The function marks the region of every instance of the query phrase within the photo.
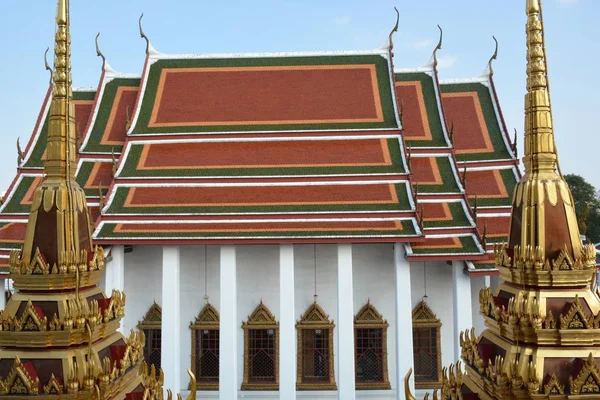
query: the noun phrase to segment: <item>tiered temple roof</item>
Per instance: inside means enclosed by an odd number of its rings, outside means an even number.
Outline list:
[[[391,42],[388,47],[371,51],[255,54],[183,55],[160,54],[148,43],[146,60],[141,77],[115,73],[105,61],[97,90],[75,92],[77,126],[80,133],[76,179],[84,190],[95,223],[94,238],[100,244],[341,242],[406,242],[410,260],[473,260],[472,271],[495,269],[490,264],[492,244],[508,235],[508,207],[519,172],[497,100],[491,73],[470,81],[440,83],[434,60],[423,68],[394,71]],[[48,117],[49,91],[37,125],[0,211],[0,268],[8,266],[8,251],[21,247],[33,191],[41,181],[44,141],[43,128]]]

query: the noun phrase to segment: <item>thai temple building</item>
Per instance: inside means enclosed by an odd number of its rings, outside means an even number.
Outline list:
[[[80,389],[94,392],[89,370],[117,385],[119,393],[142,390],[136,383],[143,380],[177,393],[205,399],[405,399],[404,375],[412,367],[411,385],[421,392],[443,387],[443,367],[461,357],[460,334],[473,325],[480,332],[494,317],[478,315],[480,290],[498,284],[499,270],[493,248],[499,243],[521,243],[521,235],[508,238],[514,189],[521,178],[514,139],[505,125],[494,83],[492,65],[497,48],[482,76],[445,82],[438,77],[437,56],[442,49],[442,39],[423,68],[399,69],[401,54],[393,55],[394,26],[384,47],[376,50],[243,54],[169,54],[157,52],[143,31],[140,17],[140,34],[145,40],[146,60],[136,75],[114,72],[95,42],[102,61],[97,88],[65,91],[64,68],[59,62],[29,141],[18,144],[18,170],[0,205],[0,264],[10,292],[2,319],[0,377],[6,380],[13,368],[26,369],[41,394],[46,386],[75,389],[75,373]],[[36,351],[59,345],[62,364],[39,364]],[[164,370],[164,379],[149,372],[128,375],[142,355],[155,371]],[[132,347],[130,369],[119,364],[116,348]],[[600,311],[583,292],[578,300],[585,313]],[[579,247],[572,245],[567,263],[579,266]],[[57,227],[54,217],[63,206],[69,213]],[[112,392],[97,384],[105,398],[125,398]],[[507,282],[502,299],[519,290]],[[508,328],[497,323],[489,341]],[[35,322],[35,334],[23,328],[30,318]],[[61,188],[69,202],[49,194]],[[564,187],[551,200],[565,202]],[[536,270],[518,279],[537,279]],[[544,254],[564,248],[563,240]],[[51,330],[60,330],[56,345]],[[73,108],[57,107],[57,99]],[[74,331],[70,340],[63,326]]]
[[[541,0],[527,0],[527,93],[525,97],[525,153],[523,159],[525,173],[516,188],[512,206],[509,239],[495,246],[495,263],[503,283],[495,290],[488,288],[480,290],[480,315],[485,319],[486,330],[478,336],[474,329],[460,334],[461,360],[444,371],[441,399],[485,400],[542,399],[600,399],[600,299],[596,283],[595,249],[593,244],[582,244],[572,195],[560,171],[555,144],[549,88]],[[413,399],[409,380],[411,370],[405,381],[406,399]],[[437,391],[432,398],[439,399]]]
[[[71,86],[71,38],[69,32],[69,0],[59,0],[56,21],[54,69],[46,128],[44,176],[34,190],[22,247],[9,253],[10,275],[15,291],[0,314],[0,399],[7,399],[113,399],[144,400],[163,399],[162,372],[143,362],[145,339],[143,331],[132,331],[128,338],[118,331],[124,314],[125,294],[114,289],[108,298],[99,287],[105,265],[104,250],[92,242],[92,222],[84,191],[75,180],[76,156],[75,106]],[[187,399],[195,399],[195,391]],[[167,399],[172,399],[172,393],[168,393]]]

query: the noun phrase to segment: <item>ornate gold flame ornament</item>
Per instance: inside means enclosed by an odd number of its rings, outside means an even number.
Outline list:
[[[104,270],[105,260],[103,249],[92,244],[91,221],[84,193],[75,180],[76,150],[75,108],[72,100],[70,28],[69,0],[58,0],[56,23],[52,101],[50,109],[44,180],[35,191],[22,250],[13,251],[10,256],[10,276],[17,291],[9,300],[4,311],[0,312],[0,372],[0,398],[20,398],[38,396],[44,399],[163,399],[162,372],[157,376],[155,371],[149,371],[143,362],[144,333],[132,331],[127,338],[117,331],[124,314],[126,295],[122,292],[114,290],[109,298],[97,286]],[[187,399],[195,399],[194,391]]]
[[[464,364],[464,373],[460,362],[443,371],[442,399],[508,399],[600,399],[600,298],[594,289],[596,266],[594,245],[582,243],[572,195],[560,171],[555,143],[548,79],[541,0],[527,0],[527,93],[525,97],[524,175],[514,192],[508,243],[495,247],[496,264],[504,281],[494,295],[490,287],[480,291],[480,313],[484,318],[487,329],[478,338],[473,329],[460,335],[461,357]],[[407,398],[412,398],[409,392],[407,375]]]

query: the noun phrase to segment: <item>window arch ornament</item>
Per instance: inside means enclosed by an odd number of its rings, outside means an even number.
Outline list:
[[[298,352],[297,353],[297,390],[336,390],[337,386],[335,380],[334,365],[333,342],[334,324],[316,301],[304,312],[297,324],[296,323]]]
[[[269,309],[265,306],[262,301],[260,303],[246,321],[241,324],[244,331],[244,372],[241,390],[278,390],[279,380],[279,324]]]
[[[220,338],[219,323],[220,319],[218,311],[208,302],[202,309],[194,321],[190,323],[192,352],[191,353],[191,370],[194,374],[196,378],[196,390],[218,390],[219,386],[219,342]]]
[[[369,300],[356,315],[354,320],[355,338],[355,370],[356,378],[355,385],[357,390],[391,390],[389,379],[387,353],[387,330],[389,325],[376,308],[371,304]]]
[[[155,301],[153,303],[146,313],[142,321],[138,322],[137,328],[143,332],[145,336],[144,359],[147,363],[149,367],[155,365],[156,371],[160,371],[161,365],[161,351],[162,343],[161,339],[162,333],[162,309]]]
[[[415,371],[415,388],[420,389],[428,389],[441,388],[442,384],[441,341],[441,320],[435,315],[423,299],[414,309],[412,314],[413,332],[413,348]]]

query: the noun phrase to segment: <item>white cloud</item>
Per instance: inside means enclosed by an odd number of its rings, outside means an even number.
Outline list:
[[[333,19],[334,24],[339,25],[345,25],[349,23],[350,21],[350,16],[340,16],[342,17],[337,17]]]
[[[433,41],[428,39],[424,40],[422,40],[414,42],[413,44],[414,48],[420,49],[421,48],[432,47],[433,45]]]
[[[558,0],[558,3],[565,6],[573,5],[578,3],[578,0]]]
[[[437,68],[440,69],[447,69],[452,67],[456,62],[458,58],[455,56],[449,55],[445,55],[437,58],[438,62]]]

